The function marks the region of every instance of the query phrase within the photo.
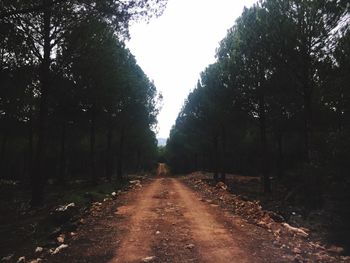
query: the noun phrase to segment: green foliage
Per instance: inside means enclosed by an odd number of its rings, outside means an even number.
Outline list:
[[[1,177],[31,182],[34,201],[39,202],[42,197],[41,193],[46,181],[51,178],[63,184],[69,179],[79,176],[87,177],[89,173],[92,181],[97,182],[99,177],[105,176],[110,180],[116,173],[120,182],[124,174],[152,168],[153,164],[157,157],[157,146],[154,132],[158,110],[158,101],[156,88],[137,64],[132,54],[126,49],[122,39],[128,38],[129,22],[149,18],[162,14],[166,4],[166,0],[90,1],[65,1],[45,0],[43,1],[2,1],[0,5],[0,79],[1,83],[0,96],[0,163]]]
[[[265,0],[259,2],[249,9],[245,8],[233,27],[229,29],[217,50],[217,61],[205,69],[201,75],[197,86],[189,95],[172,129],[166,148],[167,157],[172,168],[178,172],[183,172],[198,169],[211,171],[215,174],[229,172],[237,172],[245,174],[261,174],[264,179],[264,190],[269,191],[269,177],[286,177],[285,184],[300,184],[306,193],[314,193],[314,201],[310,200],[314,205],[327,190],[327,183],[345,180],[348,166],[344,160],[349,157],[346,135],[349,136],[349,99],[348,88],[350,67],[349,60],[349,5],[338,1],[309,1]]]

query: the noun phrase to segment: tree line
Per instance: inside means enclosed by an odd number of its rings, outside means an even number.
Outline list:
[[[350,168],[348,160],[350,155],[350,111],[350,95],[349,91],[350,75],[350,7],[348,1],[278,0],[265,0],[257,2],[252,8],[245,8],[216,50],[216,62],[208,66],[201,74],[197,85],[187,98],[170,133],[166,149],[167,160],[175,172],[186,172],[196,170],[205,170],[213,172],[215,180],[225,180],[225,173],[240,173],[248,175],[258,175],[262,177],[264,192],[271,193],[271,178],[287,180],[289,189],[295,184],[308,186],[302,189],[314,189],[315,197],[336,182],[342,186],[350,184],[347,174]]]
[[[78,0],[7,1],[3,0],[0,4],[0,126],[1,137],[0,160],[0,179],[20,180],[29,183],[32,193],[31,202],[33,206],[42,204],[44,195],[44,187],[48,179],[53,179],[62,184],[74,177],[88,178],[95,184],[102,175],[110,181],[115,173],[120,182],[126,172],[137,171],[151,168],[157,153],[157,144],[154,132],[161,96],[157,95],[156,87],[137,64],[135,59],[123,42],[130,36],[128,31],[130,23],[141,19],[147,20],[162,13],[167,2],[163,0],[130,0],[124,1],[106,0],[102,1]]]

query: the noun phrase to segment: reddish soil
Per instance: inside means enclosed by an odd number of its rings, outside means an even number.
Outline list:
[[[157,170],[157,176],[164,176],[168,174],[168,171],[165,163],[159,163]]]
[[[157,178],[120,195],[115,201],[104,202],[100,208],[87,218],[75,237],[69,243],[69,247],[58,254],[47,259],[51,262],[205,262],[291,262],[291,257],[283,250],[273,244],[274,236],[265,229],[249,224],[238,216],[206,200],[202,199],[200,195],[185,185],[180,179],[170,178]]]
[[[129,190],[123,192],[114,200],[110,199],[93,207],[90,214],[84,219],[76,235],[68,240],[69,247],[54,256],[50,256],[45,259],[49,262],[94,262],[98,263],[151,262],[206,262],[210,263],[243,262],[350,262],[350,258],[330,254],[321,246],[304,237],[299,237],[279,223],[270,221],[266,224],[257,223],[249,216],[252,212],[256,217],[266,213],[262,211],[254,212],[254,208],[262,209],[255,203],[242,201],[227,191],[224,184],[211,187],[198,178],[191,176],[184,178],[159,177],[168,173],[166,166],[161,164],[158,168],[158,178],[130,181],[131,185]]]

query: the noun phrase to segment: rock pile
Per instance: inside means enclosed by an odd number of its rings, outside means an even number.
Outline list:
[[[131,180],[130,182],[129,180],[130,186],[131,189],[135,189],[142,188],[142,185],[140,180]]]

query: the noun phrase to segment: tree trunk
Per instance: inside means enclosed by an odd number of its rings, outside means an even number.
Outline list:
[[[61,137],[60,154],[60,162],[59,179],[60,183],[64,185],[65,184],[65,180],[66,174],[65,175],[66,165],[66,122],[64,121],[62,121],[61,133]]]
[[[279,130],[278,132],[277,139],[278,157],[278,166],[277,164],[278,172],[278,177],[281,178],[283,177],[284,168],[283,159],[283,138],[282,131]]]
[[[111,181],[113,172],[113,154],[112,149],[113,131],[112,118],[110,118],[108,127],[107,136],[107,140],[106,159],[106,177],[108,181]]]
[[[8,133],[6,127],[5,130],[3,132],[1,147],[1,160],[4,160],[5,156],[5,152],[8,139]]]
[[[118,150],[118,159],[117,176],[118,180],[120,183],[123,179],[123,160],[124,142],[124,127],[122,127],[121,130],[120,134],[120,138]]]
[[[8,130],[6,126],[4,129],[5,130],[3,130],[1,146],[0,161],[0,171],[3,176],[3,178],[6,173],[5,164],[6,166],[6,151],[8,139]],[[5,123],[4,127],[5,126],[7,125]]]
[[[221,146],[221,155],[220,153],[221,159],[221,181],[225,183],[226,179],[226,132],[224,127],[222,127],[222,131]]]
[[[308,40],[304,40],[304,44],[301,49],[302,59],[303,57],[302,77],[304,108],[303,106],[304,128],[303,132],[304,142],[304,160],[306,163],[310,163],[310,143],[312,120],[312,85],[311,60],[310,56],[311,50],[311,44]]]
[[[218,182],[218,176],[219,170],[218,172],[219,167],[219,163],[218,148],[218,137],[219,136],[215,135],[214,140],[214,154],[213,158],[214,164],[214,181],[217,182]]]
[[[136,165],[137,171],[139,174],[141,171],[141,152],[139,148],[138,147],[136,154],[136,163],[137,161]]]
[[[30,115],[28,123],[28,155],[27,176],[29,179],[32,178],[33,166],[33,149],[34,143],[33,124],[33,120],[32,107],[30,110]]]
[[[194,156],[194,170],[197,171],[198,169],[198,153],[195,153]]]
[[[270,193],[271,191],[271,184],[268,172],[267,165],[268,158],[267,157],[267,150],[266,129],[266,125],[265,106],[264,95],[262,91],[260,91],[261,93],[259,96],[259,124],[260,128],[261,146],[261,170],[263,182],[263,189],[264,193]]]
[[[311,106],[311,92],[309,88],[305,88],[304,93],[304,160],[306,163],[310,163],[310,143],[311,125],[311,117],[312,113]]]
[[[339,101],[336,109],[337,119],[337,128],[338,132],[341,132],[343,129],[343,118],[344,100],[344,95],[342,90],[341,89],[339,96]]]
[[[41,66],[41,72],[40,76],[41,86],[41,91],[40,104],[38,124],[38,138],[36,150],[36,154],[35,169],[32,174],[31,186],[32,190],[31,202],[31,206],[38,206],[42,204],[44,191],[43,190],[45,183],[44,159],[45,155],[45,150],[47,135],[48,104],[48,100],[50,80],[50,66],[51,62],[50,58],[51,52],[50,34],[51,24],[51,0],[43,0],[44,9],[43,18],[43,27],[44,43],[43,50],[44,54]]]
[[[96,162],[95,158],[96,152],[95,153],[96,135],[96,106],[94,103],[91,108],[91,112],[90,129],[90,165],[91,181],[94,185],[95,184],[97,183],[96,170]]]

